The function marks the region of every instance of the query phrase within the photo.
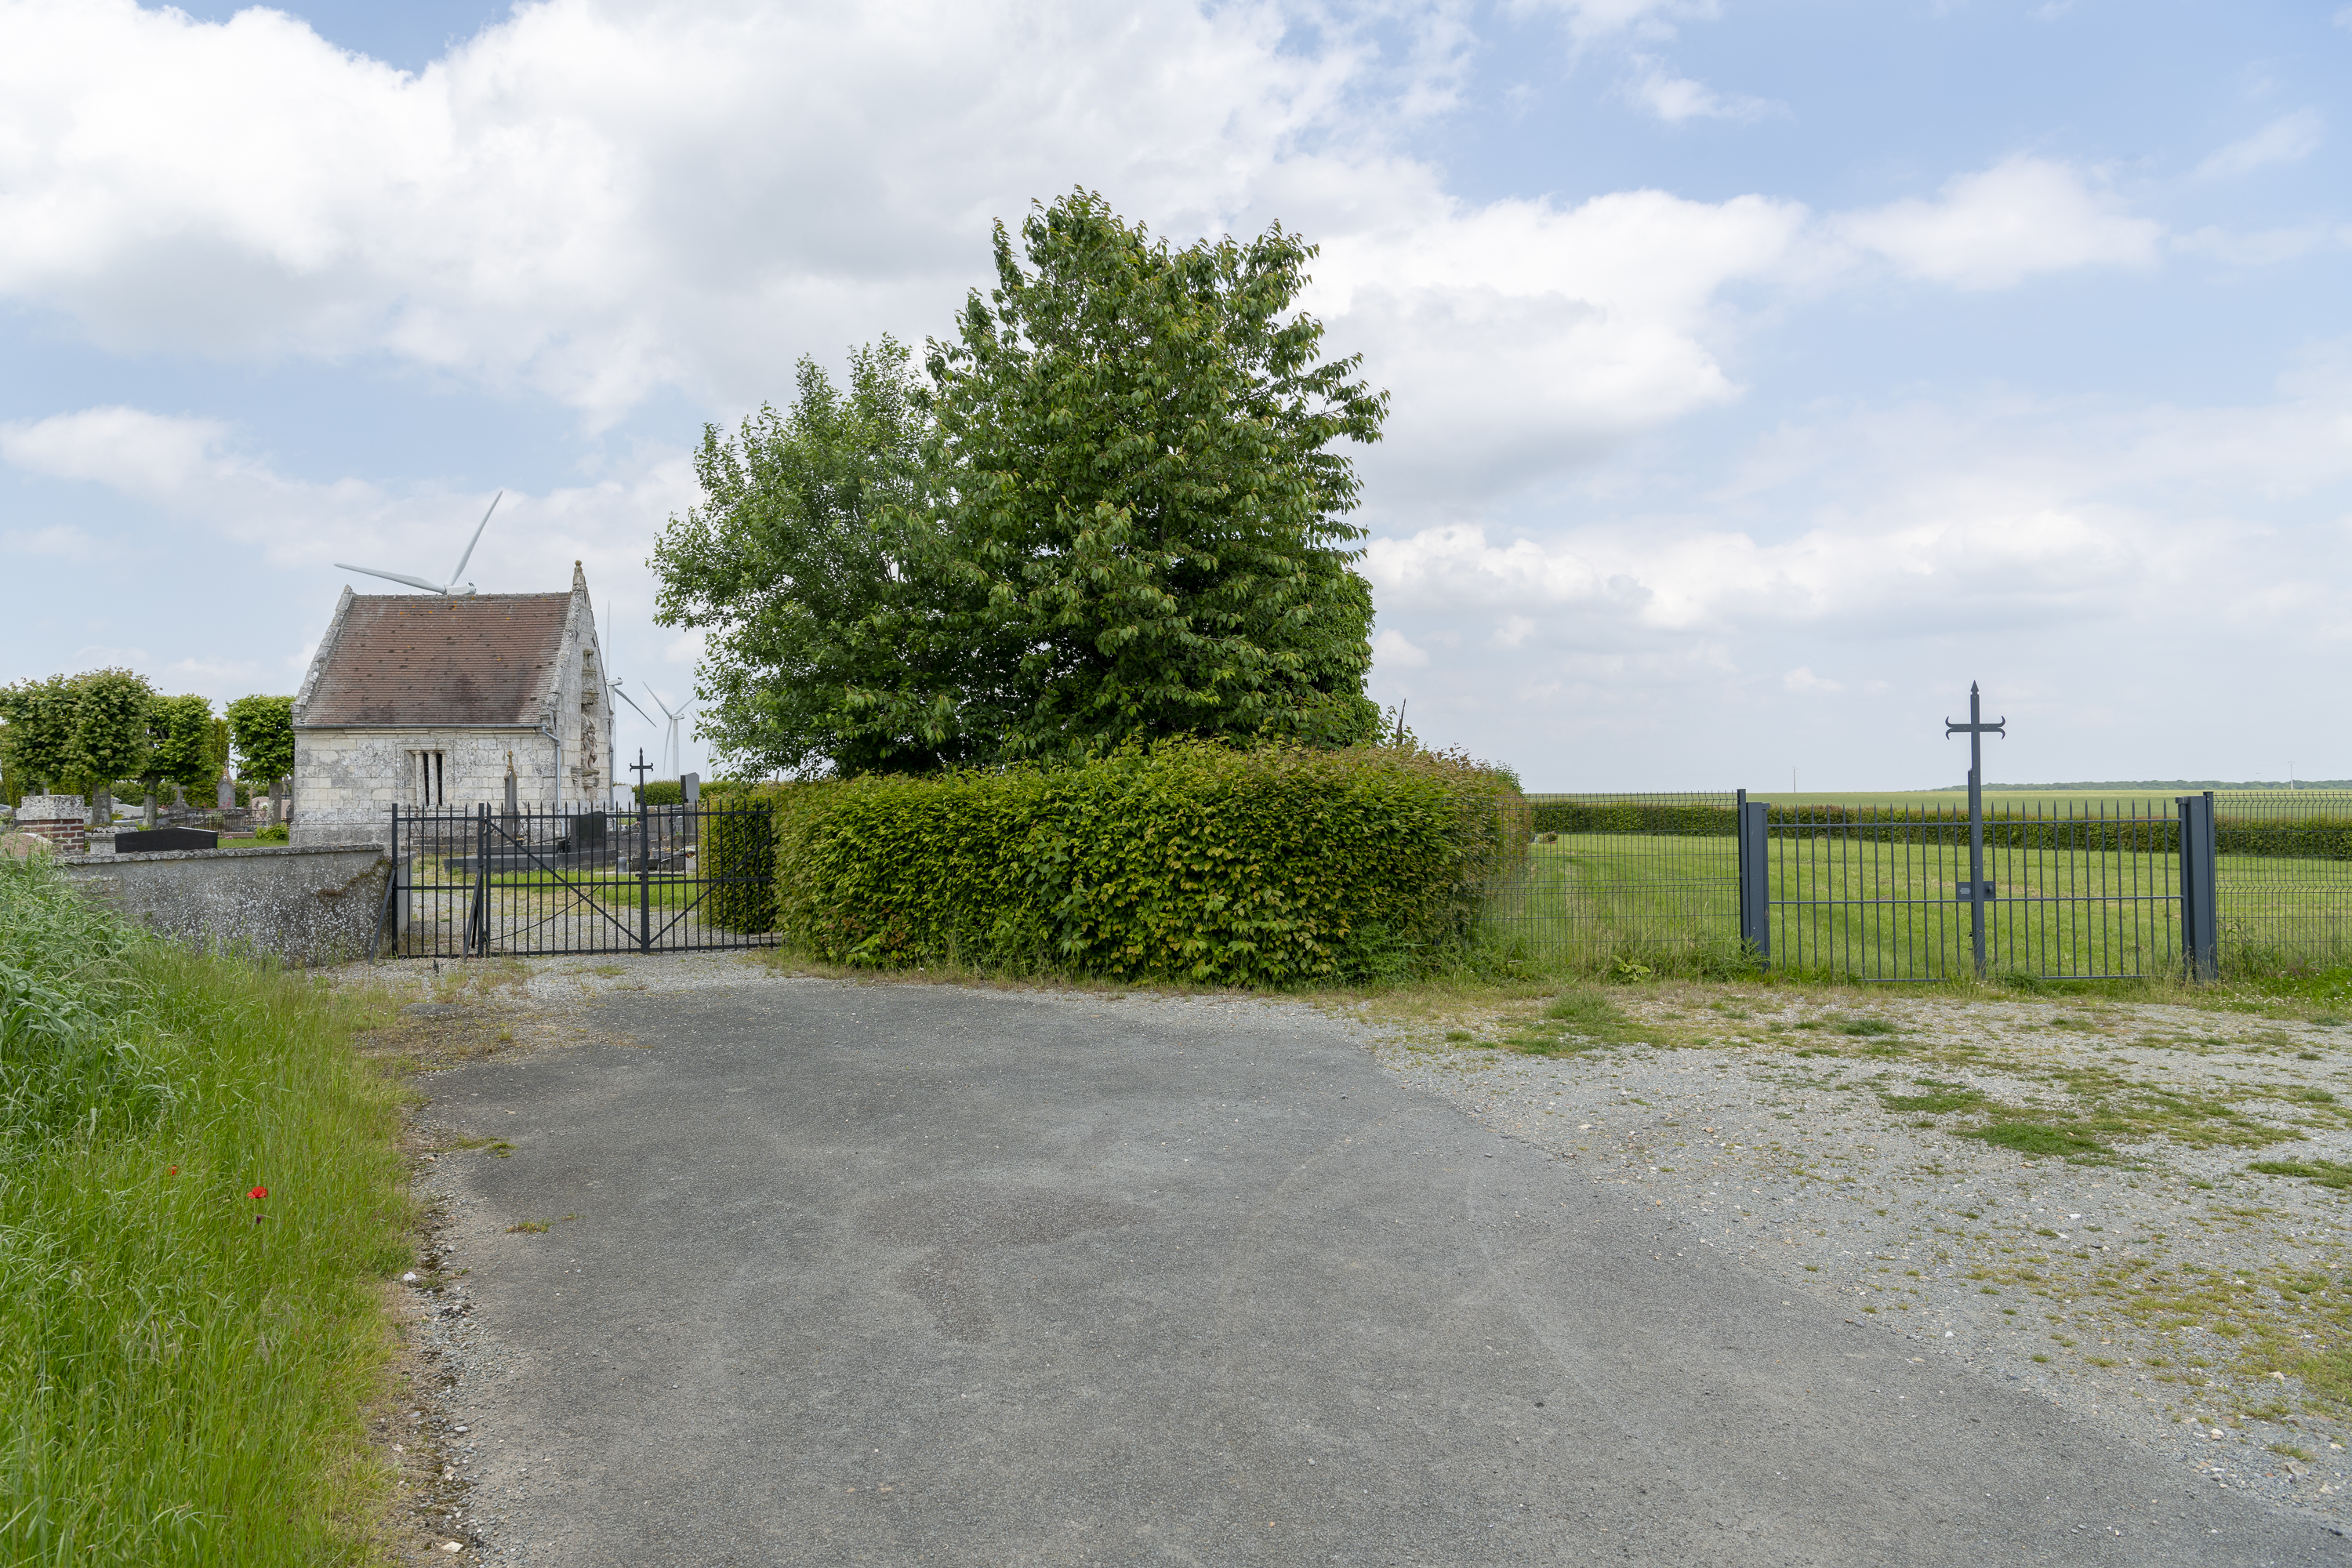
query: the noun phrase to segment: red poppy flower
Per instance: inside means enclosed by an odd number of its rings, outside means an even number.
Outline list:
[[[178,1174],[178,1168],[175,1164],[169,1167],[167,1173],[173,1175]]]
[[[257,1201],[266,1199],[268,1193],[267,1187],[262,1185],[257,1185],[249,1191],[248,1196]]]

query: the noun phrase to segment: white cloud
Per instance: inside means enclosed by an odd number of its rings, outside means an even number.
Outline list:
[[[1563,17],[1572,42],[1580,45],[1622,34],[1649,37],[1672,37],[1679,22],[1714,19],[1720,12],[1716,0],[1514,0],[1510,9],[1521,15],[1545,11]]]
[[[1646,190],[1601,196],[1565,210],[1545,202],[1499,201],[1478,208],[1442,199],[1402,204],[1390,225],[1329,240],[1307,303],[1328,321],[1334,348],[1361,352],[1395,396],[1388,438],[1364,459],[1392,504],[1484,499],[1546,474],[1581,466],[1630,437],[1738,395],[1708,343],[1724,327],[1723,289],[1742,280],[1769,277],[1789,257],[1807,220],[1803,207],[1753,196],[1705,204]]]
[[[1638,73],[1627,89],[1635,102],[1670,125],[1695,119],[1753,120],[1775,111],[1778,105],[1749,96],[1718,94],[1700,81],[1674,74],[1670,67],[1653,57],[1636,56],[1633,61]]]
[[[52,478],[100,481],[126,493],[151,500],[172,495],[201,472],[218,470],[221,461],[215,451],[228,433],[226,426],[215,420],[167,416],[120,405],[96,408],[34,422],[0,424],[0,459],[17,468]]]
[[[2128,215],[2112,196],[2093,189],[2074,168],[2044,159],[2021,154],[1947,183],[1938,200],[1906,199],[1873,210],[1843,215],[1832,225],[1834,235],[1864,250],[1879,254],[1916,277],[1970,290],[2011,286],[2033,274],[2098,265],[2146,266],[2157,258],[2162,229],[2156,222]]]
[[[1431,658],[1426,650],[1415,645],[1395,629],[1384,629],[1373,639],[1373,650],[1376,660],[1383,665],[1411,668],[1426,668]]]
[[[1845,689],[1842,683],[1817,677],[1809,667],[1801,667],[1788,672],[1782,679],[1783,689],[1789,692],[1801,694],[1813,692],[1837,692]]]
[[[2325,139],[2325,121],[2316,110],[2305,108],[2279,118],[2251,135],[2217,150],[2200,163],[2194,173],[2200,178],[2231,178],[2270,165],[2300,161],[2317,150]]]

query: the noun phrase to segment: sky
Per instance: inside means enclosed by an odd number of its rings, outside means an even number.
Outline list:
[[[1524,0],[1378,4],[602,3],[138,6],[130,0],[0,0],[0,681],[116,664],[214,699],[296,689],[341,589],[396,591],[334,563],[444,575],[494,494],[505,493],[467,574],[485,592],[561,591],[582,560],[626,690],[687,700],[699,644],[654,622],[653,541],[698,498],[689,458],[704,429],[787,396],[799,355],[840,366],[853,343],[941,336],[988,269],[991,226],[1080,186],[1173,241],[1283,225],[1321,247],[1305,304],[1393,401],[1383,440],[1357,451],[1378,620],[1370,694],[1428,742],[1511,764],[1530,790],[1934,788],[1960,779],[1969,684],[2011,732],[1987,743],[1990,780],[2352,777],[2344,679],[2352,548],[2352,5],[2162,0]],[[659,760],[661,731],[625,710],[619,749]]]

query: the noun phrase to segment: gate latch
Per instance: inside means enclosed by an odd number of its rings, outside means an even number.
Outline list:
[[[1964,881],[1956,884],[1956,901],[1966,903],[1977,901],[1980,898],[1985,900],[1992,900],[1996,896],[1993,881],[1988,880],[1981,883]]]

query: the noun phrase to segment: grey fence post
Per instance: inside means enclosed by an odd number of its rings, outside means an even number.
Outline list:
[[[2214,980],[2218,974],[2217,839],[2211,791],[2199,795],[2177,797],[2179,815],[2180,931],[2183,956],[2190,979],[2201,982]]]
[[[1743,789],[1738,805],[1738,870],[1740,936],[1744,947],[1769,969],[1770,961],[1769,825],[1769,803],[1748,801]]]

